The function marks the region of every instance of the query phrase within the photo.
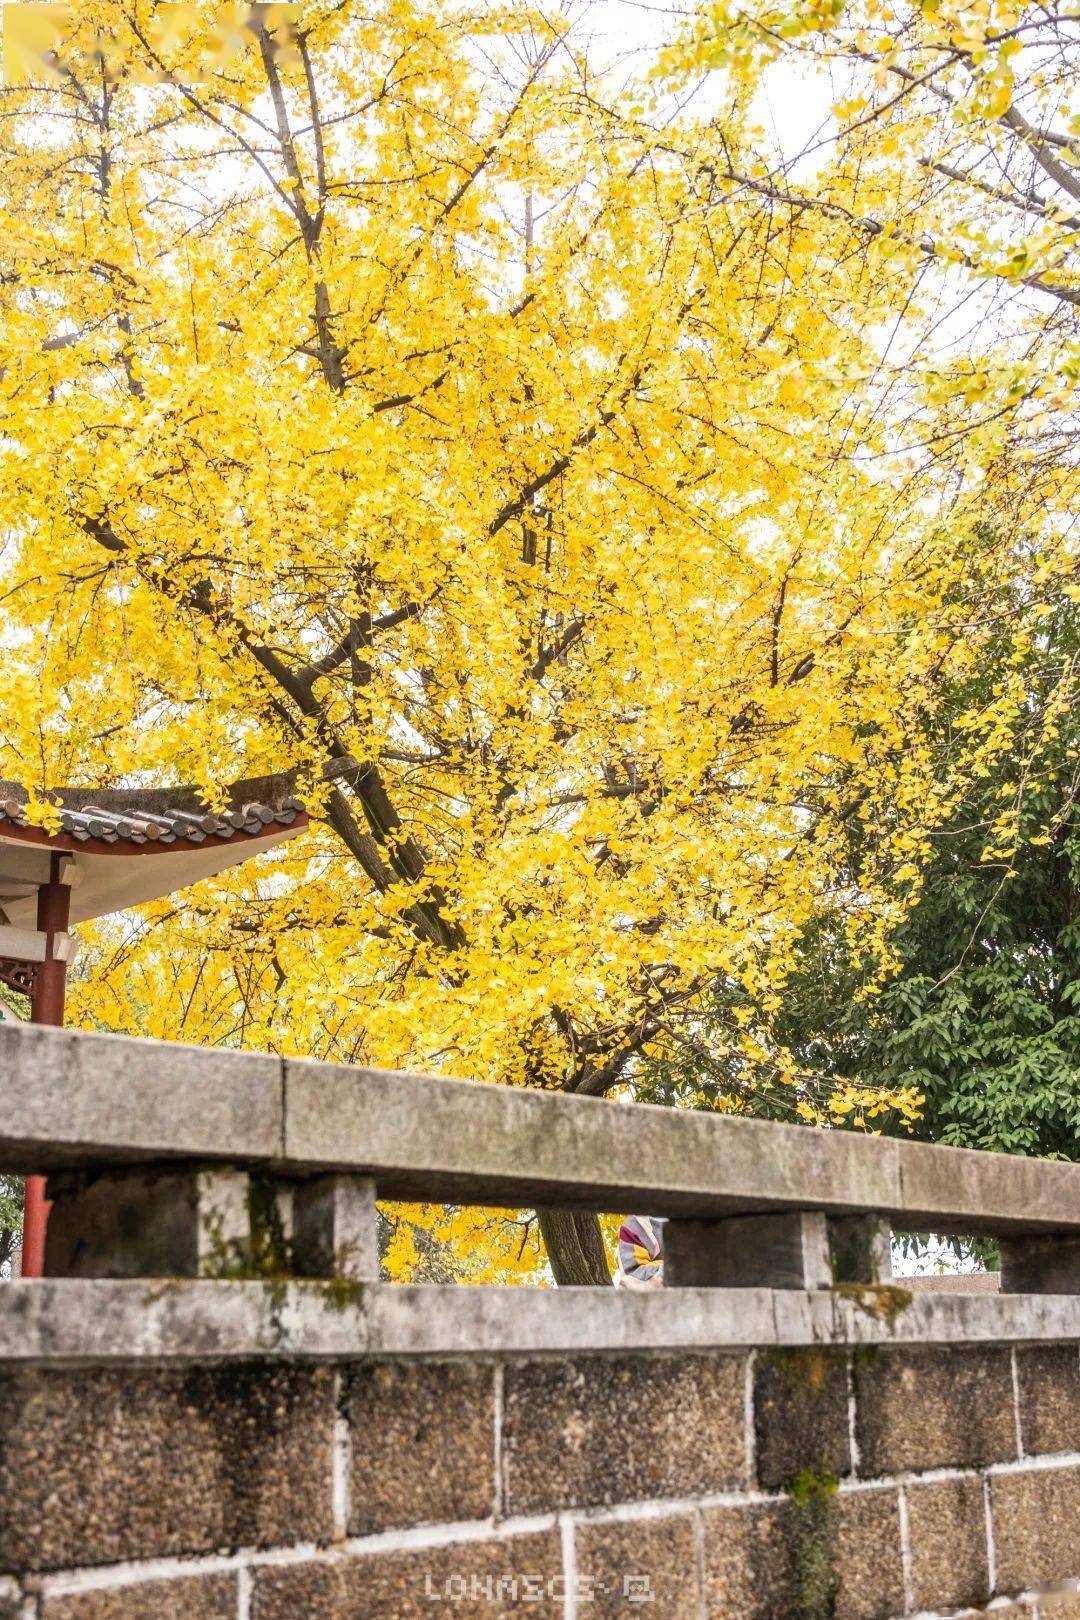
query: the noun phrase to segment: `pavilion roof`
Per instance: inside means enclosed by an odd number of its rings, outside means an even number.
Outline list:
[[[194,788],[63,788],[47,795],[60,811],[60,828],[51,830],[31,822],[26,813],[28,794],[17,784],[0,781],[0,926],[34,929],[38,887],[49,880],[51,854],[64,854],[67,862],[65,882],[71,884],[71,924],[124,909],[173,892],[239,864],[299,833],[309,820],[305,808],[295,796],[291,774],[242,780],[225,789],[221,807],[211,811]]]
[[[266,829],[275,826],[289,827],[305,814],[303,805],[292,794],[273,793],[272,785],[286,779],[263,778],[236,784],[228,790],[231,807],[219,814],[205,809],[194,789],[110,790],[65,789],[54,794],[60,806],[60,831],[81,843],[88,841],[174,844],[178,839],[197,846],[209,839],[222,841],[245,836],[262,837]],[[7,827],[27,828],[31,825],[26,814],[27,793],[15,784],[0,781],[0,837]],[[250,798],[237,790],[257,787],[267,796]]]

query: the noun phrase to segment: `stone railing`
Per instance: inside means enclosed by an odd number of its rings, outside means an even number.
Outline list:
[[[429,1614],[655,1615],[670,1620],[878,1620],[956,1612],[1049,1619],[1080,1611],[1080,1167],[401,1075],[3,1025],[0,1029],[0,1169],[48,1171],[52,1199],[44,1281],[0,1285],[0,1620],[401,1620]],[[516,1207],[549,1205],[666,1215],[667,1288],[656,1292],[392,1286],[378,1281],[375,1196]],[[1004,1255],[1001,1295],[911,1294],[888,1276],[891,1227],[997,1235]]]

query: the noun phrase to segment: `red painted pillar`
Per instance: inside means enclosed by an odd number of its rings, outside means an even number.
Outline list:
[[[50,882],[38,888],[37,929],[46,935],[46,961],[37,964],[32,998],[31,1021],[38,1024],[61,1026],[64,1020],[66,977],[66,963],[56,958],[54,951],[54,936],[68,932],[70,887],[60,881],[62,856],[52,854]],[[43,1275],[46,1226],[50,1207],[45,1196],[46,1179],[41,1176],[28,1176],[25,1181],[22,1274],[23,1278],[38,1278]]]

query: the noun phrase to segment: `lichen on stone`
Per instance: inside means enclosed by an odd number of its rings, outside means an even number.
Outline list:
[[[834,1285],[833,1291],[836,1296],[851,1302],[862,1312],[875,1320],[891,1325],[913,1303],[912,1291],[896,1285],[874,1285],[855,1283],[840,1283]]]
[[[827,1471],[804,1469],[790,1481],[787,1490],[791,1515],[790,1544],[794,1566],[795,1586],[795,1611],[793,1620],[829,1620],[834,1615],[838,1585],[834,1556],[833,1507],[838,1488],[836,1476]]]
[[[317,1289],[325,1305],[331,1310],[342,1313],[359,1304],[363,1296],[363,1283],[347,1276],[340,1275],[330,1279],[317,1281],[310,1285]]]
[[[767,1359],[792,1390],[804,1389],[815,1394],[820,1394],[827,1384],[830,1372],[835,1362],[835,1351],[816,1347],[811,1348],[773,1349],[767,1352]]]
[[[208,1224],[208,1254],[202,1264],[203,1277],[217,1281],[249,1281],[265,1283],[274,1311],[279,1310],[285,1299],[286,1285],[294,1276],[292,1250],[282,1222],[277,1186],[267,1177],[251,1176],[248,1200],[250,1237],[243,1240],[224,1240],[219,1225],[213,1218]]]

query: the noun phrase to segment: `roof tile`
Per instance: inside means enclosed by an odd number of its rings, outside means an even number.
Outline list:
[[[79,810],[60,807],[60,830],[82,842],[93,839],[110,843],[123,842],[138,844],[149,842],[170,844],[181,838],[198,845],[212,839],[227,841],[237,836],[258,836],[274,824],[290,826],[304,813],[304,806],[294,797],[277,806],[251,802],[222,816],[200,810],[165,812],[132,811],[122,814],[91,805]],[[15,798],[0,799],[0,831],[5,822],[22,827],[29,825],[24,806]]]

